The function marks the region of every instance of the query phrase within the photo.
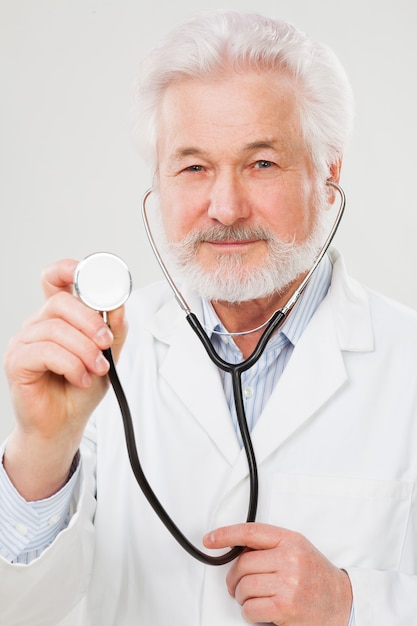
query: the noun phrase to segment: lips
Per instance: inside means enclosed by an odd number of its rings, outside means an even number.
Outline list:
[[[247,246],[259,243],[259,239],[238,240],[232,239],[226,239],[221,241],[215,240],[206,240],[203,242],[218,249],[222,248],[226,250],[227,249],[234,250],[246,247]]]

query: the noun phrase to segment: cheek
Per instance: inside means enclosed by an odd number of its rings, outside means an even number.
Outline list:
[[[308,181],[299,186],[295,192],[290,195],[287,205],[287,210],[284,222],[287,226],[288,237],[295,236],[296,240],[300,242],[305,240],[310,234],[314,226],[315,220],[315,194],[312,186]]]
[[[204,209],[204,204],[198,194],[189,192],[185,193],[177,188],[171,186],[160,194],[160,206],[163,224],[168,241],[175,242],[181,241],[190,231],[197,230],[204,227],[204,217],[206,213]]]
[[[189,231],[193,229],[193,214],[192,210],[188,210],[184,203],[178,200],[168,199],[162,200],[160,205],[161,211],[162,223],[166,237],[169,242],[177,242],[182,240]]]
[[[175,213],[172,209],[172,207],[161,207],[162,225],[168,242],[175,242],[179,239],[176,234],[176,225],[178,220],[175,217]]]
[[[297,241],[302,241],[308,236],[312,221],[312,217],[311,204],[304,193],[292,193],[290,192],[277,194],[272,201],[268,203],[267,212],[262,211],[264,219],[282,240],[289,241],[295,237]]]

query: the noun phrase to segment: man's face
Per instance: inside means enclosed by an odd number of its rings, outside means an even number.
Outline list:
[[[199,270],[210,277],[222,266],[221,273],[232,272],[232,282],[245,282],[247,276],[256,276],[257,269],[266,267],[271,250],[268,232],[291,248],[299,247],[309,239],[317,222],[318,195],[312,162],[301,133],[294,85],[285,75],[278,81],[267,73],[252,72],[241,74],[231,73],[224,79],[202,81],[187,79],[173,84],[166,90],[160,108],[158,134],[158,191],[165,233],[170,244],[177,244],[191,235],[198,237],[188,247],[185,263],[197,265]],[[285,287],[301,273],[299,269],[284,280]],[[229,299],[224,295],[222,291],[217,299]],[[208,296],[216,299],[216,290]]]

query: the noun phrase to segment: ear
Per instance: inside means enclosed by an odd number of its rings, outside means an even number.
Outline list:
[[[329,175],[327,179],[328,181],[332,181],[338,183],[339,183],[342,165],[342,157],[329,166]],[[335,194],[337,193],[334,188],[330,185],[328,185],[329,208],[334,205],[335,199]]]
[[[342,166],[342,157],[340,157],[340,158],[329,166],[329,175],[328,179],[337,183],[339,183]]]

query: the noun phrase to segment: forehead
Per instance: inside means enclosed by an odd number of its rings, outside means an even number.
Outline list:
[[[158,151],[171,151],[213,144],[220,141],[234,147],[268,141],[299,144],[301,140],[301,131],[297,88],[294,80],[284,74],[250,71],[244,74],[232,72],[222,76],[204,80],[187,78],[173,82],[166,89],[162,97],[158,113]]]

